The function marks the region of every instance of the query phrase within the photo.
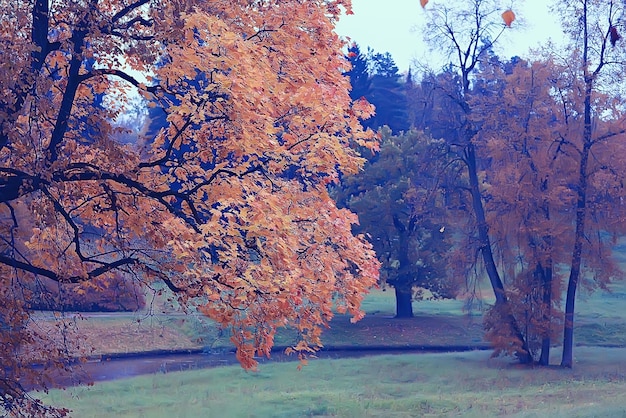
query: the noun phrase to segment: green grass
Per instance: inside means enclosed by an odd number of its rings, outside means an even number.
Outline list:
[[[483,342],[481,337],[482,331],[480,313],[475,312],[471,317],[463,310],[463,301],[453,300],[425,301],[413,302],[416,318],[412,320],[392,320],[395,314],[395,298],[393,289],[383,290],[372,290],[363,301],[362,308],[367,314],[365,319],[355,324],[351,323],[349,315],[336,315],[329,328],[324,331],[323,340],[324,346],[359,346],[380,345],[403,346],[417,344],[474,344]],[[185,316],[167,315],[145,316],[142,321],[151,321],[155,324],[172,328],[182,333],[191,341],[201,341],[207,350],[219,351],[232,348],[229,331],[220,331],[215,323],[199,314]],[[433,317],[432,321],[456,331],[441,337],[441,341],[436,341],[433,337],[421,338],[424,331],[432,333],[437,330],[419,329],[421,317]],[[282,328],[276,333],[275,346],[285,346],[298,342],[298,335],[294,330]]]
[[[392,319],[395,313],[395,302],[393,289],[385,291],[375,290],[367,295],[362,305],[363,310],[367,313],[366,318],[355,324],[351,323],[347,315],[337,315],[322,335],[324,346],[360,346],[379,345],[402,346],[419,344],[442,345],[446,344],[461,345],[465,344],[469,345],[483,343],[481,311],[476,310],[469,314],[464,310],[464,301],[453,300],[418,301],[413,303],[416,318],[408,320],[400,320]],[[609,345],[626,346],[626,286],[621,283],[614,285],[612,294],[602,291],[591,293],[579,292],[575,328],[575,343],[581,345]],[[207,319],[197,315],[188,317],[183,325],[179,318],[165,319],[165,323],[182,331],[193,341],[201,341],[207,348],[218,350],[232,347],[227,331],[220,333],[216,325]],[[275,340],[275,345],[282,346],[293,344],[297,339],[297,334],[292,330],[279,328]],[[560,337],[554,341],[559,343]]]
[[[489,352],[380,356],[360,359],[316,360],[298,372],[295,363],[272,363],[262,365],[259,372],[245,372],[236,366],[197,371],[155,375],[99,384],[90,388],[83,387],[51,392],[43,398],[46,403],[71,407],[76,417],[213,417],[428,417],[451,416],[476,417],[506,416],[525,417],[613,417],[626,416],[623,394],[626,390],[626,366],[622,362],[626,349],[578,348],[576,369],[570,370],[555,368],[531,369],[521,368],[504,359],[489,359]]]
[[[452,416],[475,417],[507,416],[516,417],[626,417],[626,402],[622,399],[626,389],[626,348],[579,347],[575,348],[576,363],[574,369],[546,368],[526,369],[515,365],[511,359],[489,359],[489,352],[380,356],[361,359],[315,360],[299,372],[294,363],[272,363],[260,365],[260,372],[245,372],[237,366],[206,370],[154,375],[52,392],[44,397],[45,403],[70,407],[76,417],[312,417],[442,417]],[[392,320],[394,309],[394,290],[383,291],[377,290],[368,295],[362,307],[369,314],[359,323],[351,324],[346,316],[337,316],[322,337],[326,345],[472,344],[482,341],[481,316],[466,316],[462,301],[427,301],[414,303],[416,318],[409,320]],[[617,284],[612,294],[579,292],[575,329],[575,343],[588,346],[606,344],[626,346],[626,285]],[[204,344],[219,348],[229,346],[228,335],[223,334],[208,320],[198,317],[183,318],[175,315],[149,319],[182,330],[192,338],[204,337]],[[282,330],[276,340],[277,345],[289,344],[296,337],[288,330]],[[559,364],[559,349],[554,349],[552,364]]]
[[[365,298],[362,304],[362,310],[369,315],[386,316],[391,317],[395,315],[395,296],[393,288],[388,288],[384,290],[373,289]],[[460,300],[423,300],[423,301],[413,301],[413,309],[415,315],[447,315],[458,316],[468,314],[464,310],[464,301]],[[478,312],[473,313],[478,315]]]
[[[337,315],[322,335],[324,346],[360,346],[379,345],[402,346],[419,344],[438,345],[450,344],[459,345],[484,344],[480,310],[473,310],[470,316],[464,309],[464,300],[416,301],[413,305],[416,318],[409,320],[391,320],[395,313],[394,289],[385,290],[374,290],[364,298],[362,308],[367,314],[365,319],[355,324],[351,324],[347,315]],[[93,334],[100,335],[104,326],[116,327],[122,330],[126,327],[141,328],[156,335],[155,342],[164,329],[180,334],[181,338],[171,338],[179,344],[188,344],[189,348],[195,348],[199,344],[207,350],[219,351],[232,348],[229,331],[221,331],[215,323],[199,314],[179,315],[160,300],[156,300],[153,306],[155,314],[144,312],[116,314],[112,316],[97,316],[79,323],[85,330],[90,326],[94,328]],[[589,294],[581,289],[578,296],[575,334],[576,344],[589,345],[605,344],[626,346],[626,286],[622,283],[613,286],[613,294],[600,291]],[[297,333],[293,330],[279,328],[274,342],[278,347],[297,343]],[[484,297],[490,297],[490,291],[484,291]],[[141,350],[140,345],[132,350]],[[114,351],[119,349],[108,347]]]
[[[367,314],[363,320],[355,324],[351,323],[348,315],[337,315],[322,335],[323,344],[328,347],[384,345],[389,346],[432,345],[469,345],[484,344],[481,311],[474,310],[470,316],[463,309],[464,301],[458,300],[421,301],[414,303],[415,318],[406,320],[393,319],[395,307],[394,293],[391,289],[386,291],[374,290],[364,299],[363,308]],[[168,342],[176,342],[176,348],[194,348],[200,345],[208,351],[220,351],[233,349],[228,329],[221,331],[215,323],[199,314],[182,315],[170,312],[151,315],[144,312],[91,317],[86,321],[79,321],[81,328],[92,333],[97,342],[107,328],[115,328],[123,335],[125,330],[142,330],[145,334],[152,333],[154,344],[135,344],[130,351],[141,350],[145,347],[166,349]],[[626,286],[620,285],[610,294],[599,292],[588,294],[581,292],[577,305],[577,313],[575,327],[575,343],[583,345],[609,345],[626,346]],[[289,329],[279,329],[275,338],[276,346],[288,346],[297,342],[297,332]],[[103,342],[102,352],[128,352],[118,346],[116,335],[111,335]],[[560,336],[553,340],[558,344]],[[119,340],[123,343],[129,338]],[[161,338],[164,334],[168,339]]]

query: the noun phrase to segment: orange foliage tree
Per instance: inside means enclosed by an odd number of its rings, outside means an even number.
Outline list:
[[[35,280],[67,283],[101,283],[120,274],[145,284],[160,281],[177,294],[182,306],[193,306],[231,331],[243,367],[255,367],[255,354],[269,355],[276,327],[289,326],[298,329],[301,339],[292,349],[304,354],[321,346],[320,333],[332,316],[332,307],[360,318],[361,295],[377,280],[378,263],[367,241],[350,233],[356,215],[337,209],[326,188],[343,173],[355,173],[363,163],[350,145],[375,147],[372,135],[362,130],[358,120],[372,111],[366,102],[351,103],[348,93],[349,80],[342,75],[348,68],[341,52],[343,44],[332,28],[343,7],[350,9],[350,1],[310,1],[94,0],[74,1],[24,0],[0,4],[3,29],[0,33],[0,302],[0,408],[16,410],[22,406],[41,415],[64,413],[47,409],[26,395],[27,386],[46,386],[45,372],[33,372],[32,363],[44,358],[49,367],[62,366],[70,353],[30,329],[28,291]],[[139,97],[166,110],[166,124],[151,135],[122,141],[117,122]]]
[[[558,309],[564,278],[561,270],[553,266],[568,263],[568,250],[572,244],[571,224],[571,207],[574,195],[569,186],[573,180],[571,162],[560,156],[559,131],[562,121],[562,109],[551,94],[551,88],[561,87],[556,81],[563,68],[548,60],[529,63],[517,58],[505,63],[492,56],[487,65],[482,65],[473,100],[474,118],[482,127],[476,139],[479,154],[489,158],[489,164],[483,176],[484,194],[491,233],[498,244],[498,253],[507,281],[507,293],[533,355],[541,347],[539,363],[548,365],[552,337],[559,322]],[[489,335],[497,336],[500,324],[492,320],[489,325]],[[506,340],[495,339],[502,350],[506,350]]]
[[[491,214],[490,231],[498,240],[508,278],[513,278],[509,292],[510,298],[517,307],[516,317],[525,319],[525,329],[542,337],[540,364],[548,364],[551,335],[556,324],[554,306],[560,303],[566,283],[567,291],[565,302],[563,366],[572,368],[574,303],[578,283],[589,289],[605,288],[610,281],[623,276],[611,256],[611,246],[624,230],[623,179],[626,175],[624,160],[625,116],[620,94],[621,82],[609,70],[624,65],[624,52],[614,48],[613,33],[622,12],[618,4],[611,2],[575,2],[564,12],[577,14],[576,24],[568,27],[575,39],[585,40],[579,48],[573,48],[565,60],[547,49],[536,62],[517,61],[503,66],[495,59],[484,67],[475,88],[479,91],[473,96],[476,122],[482,126],[476,140],[481,154],[489,157],[489,166],[483,178],[487,211]],[[607,21],[606,28],[591,21]],[[569,270],[555,269],[556,265],[569,266]]]
[[[619,96],[623,94],[623,69],[626,63],[623,44],[617,45],[619,33],[624,31],[626,6],[623,2],[612,0],[594,1],[565,1],[558,10],[563,18],[565,32],[570,35],[572,53],[567,62],[569,70],[566,74],[569,80],[569,88],[562,91],[561,102],[569,117],[563,125],[562,141],[575,155],[574,161],[577,172],[573,189],[576,195],[574,244],[572,249],[565,308],[563,351],[561,366],[573,367],[573,332],[576,294],[579,283],[585,279],[583,257],[590,227],[597,218],[613,218],[615,213],[620,213],[622,197],[610,203],[614,210],[605,215],[599,208],[611,201],[602,197],[622,193],[623,166],[621,162],[621,148],[626,130],[623,103]]]
[[[491,51],[495,43],[509,26],[512,21],[503,23],[498,17],[499,4],[491,0],[474,0],[470,2],[438,4],[432,7],[430,18],[427,26],[426,39],[434,48],[446,53],[450,56],[453,68],[444,84],[438,87],[446,89],[445,93],[448,97],[445,101],[451,105],[445,114],[439,116],[440,121],[446,120],[450,134],[447,139],[452,149],[466,168],[467,184],[466,189],[474,221],[470,233],[476,253],[481,255],[483,267],[492,287],[496,301],[492,309],[502,324],[501,330],[507,327],[505,338],[508,342],[509,347],[507,351],[514,352],[521,362],[530,363],[532,359],[525,337],[511,309],[501,273],[494,257],[494,247],[484,204],[483,186],[479,176],[484,168],[484,161],[478,157],[475,138],[481,127],[472,118],[471,98],[474,94],[472,83],[478,65]]]

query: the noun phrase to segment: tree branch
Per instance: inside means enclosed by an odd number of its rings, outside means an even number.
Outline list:
[[[113,24],[117,23],[119,21],[129,14],[131,11],[135,10],[148,3],[151,0],[138,0],[126,6],[113,16],[111,20]]]
[[[626,129],[621,129],[621,130],[614,132],[608,132],[604,134],[599,136],[595,139],[591,141],[591,145],[598,143],[615,136],[624,134],[626,133]]]
[[[78,83],[81,83],[89,79],[100,76],[106,76],[108,75],[115,76],[126,81],[142,91],[145,91],[153,94],[157,92],[161,87],[157,85],[153,86],[146,86],[146,85],[122,70],[116,69],[110,69],[103,68],[99,69],[95,69],[89,72],[78,77]]]
[[[70,117],[79,85],[81,81],[79,74],[80,69],[82,66],[82,54],[87,33],[87,29],[78,29],[73,32],[71,39],[73,46],[73,50],[67,77],[67,84],[62,99],[54,126],[47,152],[46,161],[49,165],[56,161],[58,157],[58,147],[62,142],[68,127]],[[83,26],[87,23],[83,21]]]
[[[139,263],[139,260],[131,257],[122,258],[110,263],[106,263],[100,267],[96,268],[88,273],[86,278],[79,276],[63,277],[51,270],[41,267],[36,266],[30,263],[19,261],[14,258],[5,256],[4,254],[0,254],[0,263],[9,267],[32,273],[36,275],[46,277],[56,282],[69,283],[79,283],[96,278],[110,271],[126,265],[131,265]]]
[[[94,260],[90,260],[83,255],[80,244],[79,228],[75,223],[67,211],[63,207],[58,200],[54,198],[48,189],[45,186],[41,188],[42,192],[46,195],[53,204],[56,211],[62,216],[73,231],[73,237],[72,241],[74,244],[74,250],[77,255],[82,262],[91,261],[98,262],[104,264],[104,262]]]

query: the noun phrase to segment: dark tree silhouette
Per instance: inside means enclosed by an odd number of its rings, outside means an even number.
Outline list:
[[[354,100],[364,98],[376,107],[376,112],[374,116],[362,122],[364,127],[377,130],[383,126],[387,126],[395,133],[408,130],[409,126],[408,119],[406,93],[402,77],[390,53],[376,53],[369,49],[367,54],[363,54],[357,44],[352,44],[348,50],[348,58],[352,64],[352,69],[346,73],[350,78],[352,90],[350,95]]]
[[[393,137],[389,128],[383,128],[380,153],[372,157],[360,174],[345,178],[335,195],[339,205],[348,207],[359,215],[359,225],[355,226],[355,232],[364,233],[369,237],[381,263],[381,278],[395,289],[397,318],[413,317],[412,303],[419,288],[429,290],[429,297],[439,298],[454,297],[457,286],[448,279],[445,257],[451,246],[449,239],[452,229],[445,226],[441,195],[435,192],[446,151],[445,143],[418,132],[412,131]],[[432,158],[437,155],[443,158]]]

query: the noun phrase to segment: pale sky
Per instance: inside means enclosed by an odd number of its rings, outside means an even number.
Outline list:
[[[418,0],[352,0],[354,15],[343,16],[337,25],[336,31],[339,35],[350,38],[360,46],[362,51],[367,51],[368,46],[381,53],[390,52],[401,72],[406,72],[414,60],[426,60],[430,53],[424,43],[420,26],[426,22],[429,6],[437,2],[447,0],[431,0],[423,10]],[[516,55],[524,57],[530,47],[535,47],[549,38],[557,40],[563,35],[556,18],[547,10],[551,0],[502,0],[502,12],[511,6],[518,19],[513,22],[506,39],[499,41],[501,49],[496,51],[505,59]]]

